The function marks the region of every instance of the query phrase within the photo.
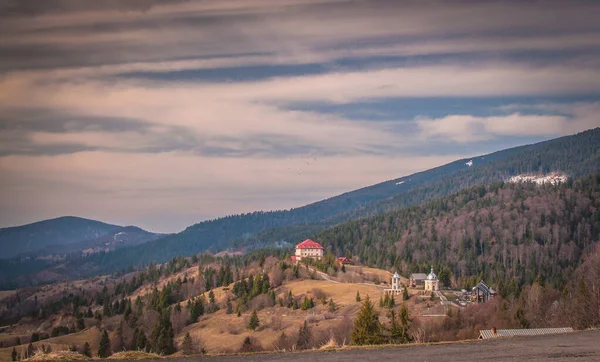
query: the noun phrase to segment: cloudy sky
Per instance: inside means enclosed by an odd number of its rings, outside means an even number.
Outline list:
[[[456,159],[579,132],[600,125],[600,1],[440,1],[250,0],[162,1],[157,0],[45,1],[0,0],[0,226],[11,226],[63,215],[75,215],[165,232],[178,231],[195,222],[227,214],[295,207],[357,188],[440,165]]]

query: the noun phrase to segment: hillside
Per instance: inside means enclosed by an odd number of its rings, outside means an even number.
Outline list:
[[[553,171],[561,171],[572,177],[578,177],[600,169],[600,127],[576,135],[564,137],[532,145],[523,146],[458,161],[436,168],[350,192],[302,207],[285,211],[261,212],[230,216],[193,225],[182,232],[152,242],[141,247],[125,248],[106,255],[98,255],[72,262],[71,268],[78,268],[82,265],[95,265],[87,271],[88,275],[104,272],[110,272],[132,266],[139,266],[155,261],[160,263],[179,255],[190,255],[207,250],[217,251],[233,247],[237,248],[262,247],[283,241],[294,242],[345,221],[373,215],[445,196],[468,187],[507,179],[512,176],[525,173],[545,173]]]
[[[0,247],[2,251],[0,258],[4,259],[13,257],[19,254],[35,252],[49,246],[63,246],[93,240],[107,233],[117,230],[120,226],[108,224],[102,222],[76,217],[66,216],[15,227],[0,228]]]
[[[468,285],[481,278],[501,285],[512,281],[520,285],[532,283],[538,277],[558,288],[562,288],[582,259],[600,239],[600,172],[587,177],[558,185],[538,185],[534,183],[497,183],[487,186],[477,186],[429,203],[342,224],[321,233],[315,238],[336,255],[351,254],[363,264],[385,268],[395,267],[406,275],[412,272],[427,271],[432,264],[449,269],[459,285]]]

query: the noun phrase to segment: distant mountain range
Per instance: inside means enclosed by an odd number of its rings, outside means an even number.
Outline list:
[[[87,255],[96,252],[114,250],[121,247],[137,245],[164,236],[164,234],[154,234],[133,226],[124,227],[72,216],[66,216],[15,227],[0,228],[0,247],[2,251],[0,258],[6,259],[18,256],[23,257],[35,257],[74,252],[82,252]]]
[[[208,250],[214,252],[228,249],[247,250],[289,242],[293,243],[344,222],[372,216],[443,197],[472,186],[489,184],[498,181],[505,181],[514,176],[524,174],[545,174],[556,171],[577,178],[600,170],[600,127],[585,132],[548,141],[509,149],[489,154],[463,159],[435,168],[353,191],[301,207],[283,211],[261,212],[229,216],[192,225],[180,233],[163,236],[139,245],[129,246],[107,251],[100,251],[87,256],[75,255],[59,265],[52,266],[73,277],[81,277],[116,271],[148,264],[153,261],[161,263],[180,255],[188,256]],[[0,284],[3,271],[0,262]]]

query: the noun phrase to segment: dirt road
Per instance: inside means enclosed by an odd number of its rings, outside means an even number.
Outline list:
[[[311,352],[280,354],[262,354],[169,359],[168,361],[175,362],[203,361],[218,362],[275,361],[293,362],[300,361],[334,361],[338,362],[361,361],[429,361],[436,362],[459,361],[549,361],[600,361],[600,330],[546,336],[518,337],[450,344],[424,345],[370,349],[366,348],[324,352]]]

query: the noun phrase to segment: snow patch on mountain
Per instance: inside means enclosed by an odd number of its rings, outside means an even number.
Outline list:
[[[473,160],[470,160],[464,164],[467,165],[469,167],[471,167],[473,164]]]
[[[404,181],[400,181],[396,183],[396,185],[400,185],[406,182]]]
[[[546,184],[550,184],[554,185],[566,182],[568,178],[567,174],[556,172],[551,173],[543,175],[537,174],[526,174],[514,176],[507,181],[513,183],[528,182],[532,182],[541,185]]]

